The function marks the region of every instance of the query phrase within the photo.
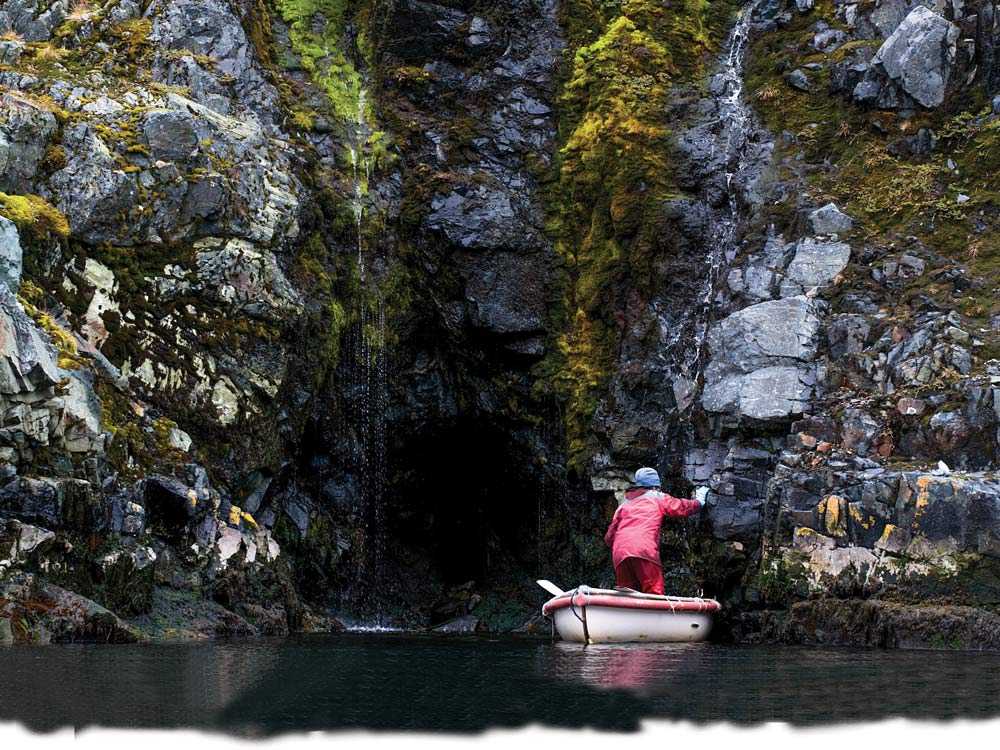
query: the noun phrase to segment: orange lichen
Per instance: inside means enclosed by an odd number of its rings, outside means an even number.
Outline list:
[[[828,533],[834,536],[841,536],[846,534],[846,516],[845,512],[846,500],[836,495],[830,495],[819,504],[818,509],[823,521],[824,527]]]

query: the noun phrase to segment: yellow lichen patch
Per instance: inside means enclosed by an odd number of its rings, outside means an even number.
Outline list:
[[[876,546],[884,546],[888,541],[893,532],[899,528],[891,524],[886,524],[882,534],[876,544]]]
[[[259,526],[250,513],[240,511],[240,518],[245,526],[247,526],[250,530],[255,532],[259,530]]]
[[[916,517],[919,517],[930,502],[929,489],[930,485],[934,482],[934,478],[930,476],[922,476],[917,479],[916,484],[918,491],[916,501]]]
[[[188,491],[187,495],[192,507],[196,507],[198,502],[196,493],[193,489]]]
[[[830,495],[819,504],[818,509],[822,519],[826,531],[833,536],[841,536],[846,534],[846,516],[845,512],[846,500],[836,495]]]
[[[228,521],[230,525],[235,526],[239,526],[242,514],[242,510],[237,506],[233,505],[230,509],[229,517]]]
[[[836,542],[831,538],[823,535],[808,527],[800,527],[795,530],[793,544],[795,548],[811,554],[813,552],[819,549],[832,549],[836,546]]]
[[[897,552],[903,550],[909,541],[909,537],[906,531],[901,527],[891,524],[886,524],[880,537],[874,545],[875,548],[892,552]]]
[[[871,528],[874,519],[867,513],[862,513],[859,505],[855,503],[851,503],[848,507],[849,514],[852,520],[863,528],[867,530]]]

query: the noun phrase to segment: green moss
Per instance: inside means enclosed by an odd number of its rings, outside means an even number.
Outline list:
[[[65,150],[60,146],[49,146],[42,161],[41,165],[44,170],[48,172],[53,172],[58,171],[66,167],[67,161]]]
[[[792,573],[789,569],[784,559],[780,557],[772,558],[765,556],[759,566],[756,577],[752,585],[755,590],[762,598],[765,604],[782,606],[787,605],[789,598],[795,593],[795,584]]]
[[[106,34],[116,46],[119,53],[124,55],[128,60],[138,62],[144,59],[153,52],[152,45],[148,38],[152,28],[152,20],[148,18],[136,18],[112,25]]]
[[[19,299],[27,314],[33,319],[37,326],[49,336],[58,351],[58,366],[64,369],[81,369],[86,366],[85,361],[79,354],[76,341],[71,333],[56,322],[52,316],[38,308],[45,295],[43,291],[29,280],[24,280],[21,284],[19,290]]]
[[[170,445],[170,431],[178,426],[176,422],[164,416],[149,417],[144,407],[134,402],[115,385],[102,377],[97,377],[94,387],[102,407],[101,429],[112,436],[107,453],[108,463],[125,479],[137,479],[154,470],[170,474],[189,461],[188,455]]]
[[[297,105],[292,108],[292,124],[298,129],[306,131],[310,131],[314,128],[316,119],[316,113],[308,107],[304,107],[300,105]]]
[[[632,278],[648,273],[658,244],[656,218],[661,205],[676,193],[665,114],[670,86],[693,80],[704,72],[704,62],[723,37],[733,5],[693,0],[668,6],[651,0],[572,0],[563,4],[562,22],[569,41],[567,73],[558,102],[560,141],[557,178],[552,184],[549,231],[564,262],[562,298],[553,304],[553,326],[560,334],[535,374],[553,385],[565,400],[571,465],[580,465],[595,447],[588,427],[598,406],[605,397],[619,334],[618,314],[624,304],[622,294]]]
[[[348,21],[353,19],[359,29],[359,48],[362,44],[366,5],[349,0],[274,0],[275,7],[289,27],[289,34],[293,49],[314,82],[323,89],[335,115],[342,125],[348,126],[360,122],[368,122],[372,135],[362,147],[372,152],[372,161],[379,164],[386,156],[381,134],[377,129],[371,103],[366,98],[363,79],[345,47],[345,36]]]
[[[271,54],[274,47],[270,16],[265,0],[249,0],[243,3],[244,11],[241,18],[242,24],[249,40],[253,46],[262,65],[266,68],[271,68],[273,64]]]
[[[408,66],[398,66],[385,69],[383,72],[389,81],[400,87],[422,90],[430,83],[431,77],[429,72],[420,67]]]
[[[20,232],[27,232],[32,236],[40,239],[50,236],[65,238],[69,236],[70,231],[66,218],[60,211],[49,204],[45,199],[35,195],[10,195],[0,192],[0,214],[13,222]]]
[[[301,286],[308,290],[311,297],[317,300],[317,311],[308,318],[305,324],[308,330],[306,339],[310,346],[310,360],[316,364],[313,370],[314,383],[320,384],[333,373],[339,361],[342,333],[350,323],[350,317],[342,301],[353,296],[353,285],[334,270],[328,242],[319,232],[314,232],[305,241],[297,258],[296,279]]]

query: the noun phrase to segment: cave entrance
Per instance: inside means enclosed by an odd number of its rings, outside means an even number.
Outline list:
[[[538,461],[514,444],[509,432],[478,420],[468,419],[419,436],[406,444],[391,460],[399,479],[387,500],[389,515],[393,520],[391,534],[409,549],[422,551],[431,570],[448,586],[475,580],[478,585],[521,571],[534,571],[537,559],[539,504],[543,490]]]

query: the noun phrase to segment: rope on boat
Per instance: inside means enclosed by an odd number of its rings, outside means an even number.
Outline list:
[[[589,645],[591,642],[588,629],[586,608],[591,600],[591,594],[590,587],[584,584],[580,584],[570,593],[569,602],[571,611],[582,624],[585,645]],[[576,613],[575,604],[575,600],[578,593],[587,596],[587,602],[580,604],[582,615]]]

